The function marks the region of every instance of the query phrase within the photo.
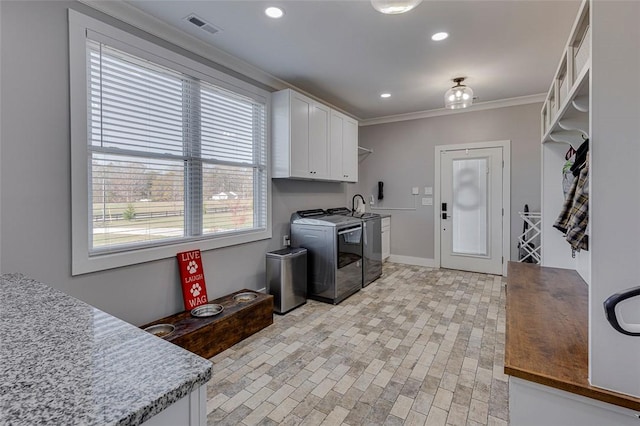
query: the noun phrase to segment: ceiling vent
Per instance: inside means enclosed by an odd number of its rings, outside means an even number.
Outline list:
[[[186,21],[211,34],[215,34],[221,31],[221,28],[217,27],[201,18],[194,14],[192,14],[183,19],[187,20]]]

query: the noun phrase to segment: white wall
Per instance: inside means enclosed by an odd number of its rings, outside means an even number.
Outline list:
[[[183,310],[176,260],[172,258],[118,269],[71,277],[71,264],[69,92],[67,7],[70,7],[113,24],[114,22],[82,4],[71,2],[2,2],[0,3],[2,54],[0,85],[2,89],[0,179],[1,249],[2,255],[0,266],[4,273],[21,272],[137,325]],[[265,252],[280,248],[283,234],[287,234],[290,214],[295,210],[345,205],[345,184],[333,183],[273,181],[273,239],[205,252],[203,258],[209,297],[215,298],[243,288],[259,289],[265,286]],[[140,36],[140,31],[120,25]]]
[[[360,156],[359,184],[352,190],[361,192],[368,201],[369,194],[377,194],[377,181],[384,181],[384,200],[378,207],[412,207],[414,203],[410,188],[418,186],[420,190],[415,211],[388,210],[392,216],[391,253],[395,255],[434,259],[434,212],[439,212],[438,206],[421,206],[425,186],[434,186],[434,146],[440,145],[503,140],[511,140],[511,258],[517,260],[517,236],[522,230],[522,221],[517,214],[527,202],[531,211],[540,211],[540,159],[541,153],[539,120],[541,103],[525,105],[478,111],[470,110],[464,113],[360,127],[359,145],[373,149],[374,153]]]

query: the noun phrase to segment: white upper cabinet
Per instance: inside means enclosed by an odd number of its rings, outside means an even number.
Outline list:
[[[357,138],[358,122],[308,97],[289,89],[286,89],[272,94],[272,165],[272,177],[279,178],[305,179],[335,181],[357,182]]]
[[[273,177],[280,178],[323,179],[329,179],[329,108],[305,96],[288,89],[273,94],[272,98],[273,132],[272,144],[273,148]]]
[[[358,125],[356,121],[337,111],[332,110],[330,124],[330,155],[331,179],[348,182],[357,182],[358,176],[358,160],[357,156],[358,138]]]
[[[309,123],[309,138],[308,142],[309,162],[309,169],[313,179],[329,179],[329,125],[330,109],[322,104],[315,103],[310,106]]]

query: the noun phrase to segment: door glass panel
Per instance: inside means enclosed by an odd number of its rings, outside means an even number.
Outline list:
[[[471,159],[453,159],[453,195],[452,222],[452,253],[457,254],[488,256],[488,198],[487,194],[488,182],[488,158],[473,158]]]

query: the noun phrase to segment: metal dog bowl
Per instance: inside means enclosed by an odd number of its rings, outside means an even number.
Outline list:
[[[165,338],[171,334],[175,330],[175,326],[170,324],[157,324],[145,328],[144,330],[158,337]]]
[[[258,297],[257,294],[249,292],[243,292],[245,293],[240,293],[234,296],[233,299],[237,302],[241,303],[248,302],[254,300]]]
[[[215,304],[203,304],[191,310],[191,315],[195,317],[208,317],[220,314],[224,309],[223,305]]]

